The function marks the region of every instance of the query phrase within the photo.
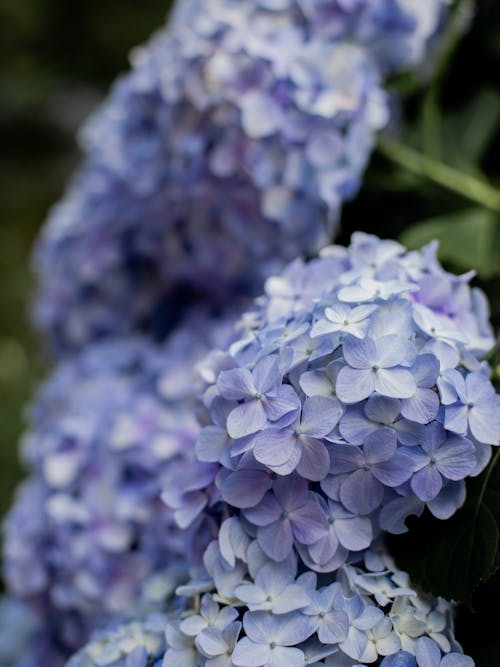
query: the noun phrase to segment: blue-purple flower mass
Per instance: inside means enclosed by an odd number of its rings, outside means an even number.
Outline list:
[[[180,1],[169,26],[133,55],[133,70],[118,81],[105,104],[81,134],[85,160],[62,202],[53,209],[37,247],[35,263],[41,284],[35,309],[37,322],[47,333],[56,353],[77,349],[93,339],[142,331],[161,338],[194,299],[214,304],[261,292],[264,279],[298,256],[310,255],[330,240],[337,227],[341,203],[356,193],[378,131],[389,119],[389,101],[382,84],[385,75],[419,63],[440,27],[447,1],[379,0],[284,0],[279,2],[239,0]]]
[[[238,519],[230,518],[222,523],[219,539],[210,545],[205,555],[206,573],[199,578],[179,587],[177,597],[165,604],[166,617],[156,613],[153,626],[151,614],[100,633],[68,663],[68,667],[145,667],[149,665],[172,667],[301,667],[308,665],[334,667],[362,667],[366,665],[429,667],[472,667],[472,660],[463,654],[453,635],[453,605],[443,600],[420,594],[411,588],[407,574],[397,569],[385,551],[379,548],[367,550],[356,564],[344,565],[320,583],[311,571],[300,574],[297,561],[293,556],[278,564],[267,558],[256,541],[250,538],[242,539]]]
[[[435,243],[411,252],[397,242],[355,231],[348,247],[327,244],[338,229],[341,205],[356,194],[378,131],[388,125],[393,104],[386,89],[388,77],[430,59],[450,3],[441,0],[179,0],[169,25],[133,54],[132,70],[115,84],[107,101],[80,134],[85,157],[62,202],[53,209],[36,248],[35,262],[40,284],[34,313],[59,363],[33,404],[21,450],[28,473],[5,524],[4,567],[7,597],[0,599],[0,664],[10,667],[196,667],[474,667],[453,635],[454,603],[417,591],[386,550],[383,536],[407,531],[407,519],[428,509],[437,519],[449,519],[466,500],[466,480],[482,473],[499,443],[500,405],[485,358],[495,345],[485,295],[470,284],[474,274],[454,275],[440,266]]]
[[[45,628],[45,636],[64,654],[81,646],[92,630],[132,606],[145,579],[178,558],[195,558],[211,539],[193,525],[188,535],[177,529],[172,511],[167,509],[160,497],[164,485],[168,485],[193,457],[195,439],[199,429],[194,414],[194,366],[212,345],[226,340],[228,326],[222,321],[213,322],[201,313],[193,316],[160,347],[140,338],[93,344],[84,352],[61,364],[43,387],[31,411],[32,426],[23,443],[23,454],[30,472],[6,521],[4,555],[5,578],[11,593],[31,605]]]
[[[367,548],[381,532],[404,533],[409,514],[420,515],[426,506],[439,519],[449,518],[465,500],[465,478],[479,474],[490,460],[492,446],[498,445],[500,426],[499,398],[490,382],[488,366],[481,359],[494,343],[483,293],[469,286],[470,276],[455,276],[444,271],[435,258],[434,244],[418,252],[407,252],[400,244],[357,232],[348,248],[333,246],[325,248],[319,258],[307,263],[297,261],[266,283],[266,293],[240,321],[239,338],[224,351],[209,356],[205,362],[204,425],[196,442],[197,459],[211,467],[211,487],[193,497],[189,487],[174,509],[195,518],[203,508],[208,520],[229,513],[240,517],[243,529],[273,562],[282,563],[294,553],[315,572],[330,572]],[[172,492],[168,488],[162,495],[168,504]]]

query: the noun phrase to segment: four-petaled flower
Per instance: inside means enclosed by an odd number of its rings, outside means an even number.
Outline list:
[[[346,335],[343,342],[343,354],[347,365],[338,373],[336,390],[338,398],[346,404],[356,403],[368,397],[375,391],[382,395],[397,398],[409,398],[413,396],[417,387],[415,380],[408,368],[413,363],[413,355],[409,342],[394,334],[390,334],[376,340],[367,336],[363,340],[351,335]]]
[[[220,373],[217,380],[217,386],[220,393],[226,400],[240,402],[229,414],[227,418],[227,431],[232,438],[240,438],[257,432],[286,415],[292,414],[292,420],[299,406],[298,399],[295,392],[291,386],[281,384],[282,378],[279,368],[277,357],[271,356],[263,359],[257,363],[253,371],[243,368],[231,369]]]

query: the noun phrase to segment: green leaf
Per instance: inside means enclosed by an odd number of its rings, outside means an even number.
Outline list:
[[[445,598],[470,603],[474,589],[491,578],[500,567],[500,450],[497,450],[488,468],[478,477],[468,481],[466,504],[449,520],[444,522],[426,517],[411,522],[410,531],[406,534],[390,540],[392,548],[399,566],[408,571],[413,582],[424,590]]]
[[[439,256],[442,261],[449,261],[464,269],[474,269],[483,278],[489,278],[500,273],[500,219],[496,213],[482,208],[475,207],[447,215],[430,219],[413,225],[404,231],[401,237],[401,242],[410,248],[417,248],[435,239],[440,241]]]
[[[489,89],[483,89],[477,95],[464,109],[452,116],[448,116],[443,127],[443,137],[444,153],[449,164],[464,171],[475,174],[479,172],[478,166],[487,148],[490,144],[500,123],[500,96],[497,91]]]

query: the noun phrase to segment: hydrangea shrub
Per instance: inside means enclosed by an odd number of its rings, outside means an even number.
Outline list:
[[[160,347],[138,338],[96,344],[60,365],[42,389],[31,411],[32,426],[23,443],[24,456],[30,472],[7,519],[5,530],[4,565],[7,583],[12,593],[35,608],[45,627],[45,633],[62,654],[82,646],[92,630],[132,606],[145,579],[178,558],[201,553],[209,539],[193,525],[187,535],[177,529],[172,512],[161,501],[161,492],[192,458],[198,427],[194,414],[194,365],[212,344],[225,340],[227,329],[223,322],[213,322],[201,314],[194,316]]]
[[[142,330],[160,336],[173,324],[184,304],[198,298],[217,303],[235,295],[260,293],[264,279],[295,257],[314,253],[329,240],[337,225],[340,204],[355,193],[373,145],[375,132],[386,124],[390,108],[382,84],[383,75],[420,62],[439,26],[447,1],[377,0],[346,2],[339,0],[284,0],[279,2],[215,0],[209,3],[181,0],[170,26],[134,54],[132,71],[115,85],[108,101],[83,132],[84,164],[61,203],[52,212],[38,245],[34,264],[42,282],[35,316],[59,353],[80,347],[92,339]]]

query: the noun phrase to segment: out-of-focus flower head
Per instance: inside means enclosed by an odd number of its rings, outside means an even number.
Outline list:
[[[196,522],[187,533],[177,530],[172,512],[160,500],[161,489],[175,470],[193,459],[193,448],[198,429],[194,413],[194,365],[213,343],[226,339],[226,326],[198,313],[159,347],[139,338],[97,344],[60,365],[44,387],[31,411],[32,427],[25,440],[23,451],[30,473],[6,522],[4,561],[7,584],[14,595],[32,605],[47,628],[45,633],[62,652],[79,648],[92,630],[132,606],[145,579],[178,558],[202,552],[210,537]]]
[[[397,243],[358,233],[348,248],[333,246],[323,250],[320,258],[307,263],[296,261],[280,276],[268,279],[265,295],[240,324],[240,338],[224,353],[210,354],[204,368],[206,388],[202,396],[205,411],[196,446],[197,460],[213,466],[212,484],[193,497],[189,486],[175,505],[167,487],[162,497],[181,516],[239,516],[245,534],[255,539],[267,557],[280,564],[294,553],[312,570],[329,573],[369,546],[380,532],[400,533],[406,530],[405,519],[411,514],[420,514],[426,505],[437,518],[448,519],[465,500],[465,478],[483,471],[500,436],[499,398],[489,379],[487,365],[479,359],[494,344],[483,294],[469,286],[470,275],[458,276],[445,272],[435,258],[435,245],[410,253]]]
[[[173,597],[177,587],[188,579],[188,570],[186,564],[173,564],[165,570],[148,578],[141,587],[137,601],[131,609],[126,610],[112,622],[93,633],[89,642],[70,658],[66,667],[160,667],[166,649],[165,638],[165,627],[168,619],[183,612],[186,606],[184,600]]]
[[[37,630],[38,626],[36,617],[31,609],[13,598],[4,595],[0,599],[0,666],[5,667],[32,667],[31,656],[27,655],[29,643]]]
[[[334,667],[360,667],[371,664],[417,667],[472,667],[472,661],[463,654],[453,635],[452,604],[415,592],[410,586],[407,574],[397,569],[383,550],[368,550],[357,564],[345,565],[319,582],[313,572],[299,573],[294,556],[278,564],[267,558],[255,540],[242,540],[237,518],[231,518],[222,524],[219,540],[212,543],[205,554],[206,576],[180,587],[177,608],[163,624],[165,643],[159,644],[159,627],[154,641],[149,641],[144,622],[122,627],[113,635],[106,634],[105,643],[94,641],[69,662],[68,667],[100,667],[161,665],[171,667],[301,667],[308,665]]]
[[[374,133],[388,121],[388,101],[381,85],[381,73],[415,64],[424,53],[429,37],[437,31],[445,0],[348,0],[213,1],[181,0],[170,26],[134,55],[132,71],[116,84],[109,99],[83,133],[85,162],[63,201],[53,210],[37,247],[35,263],[42,282],[35,317],[51,338],[55,352],[78,348],[92,339],[140,330],[162,336],[191,301],[202,297],[216,303],[236,295],[260,292],[264,279],[295,257],[311,254],[330,239],[336,227],[341,203],[355,193],[374,142]]]

